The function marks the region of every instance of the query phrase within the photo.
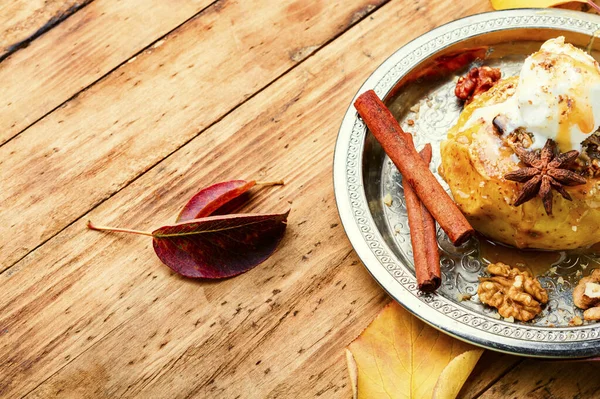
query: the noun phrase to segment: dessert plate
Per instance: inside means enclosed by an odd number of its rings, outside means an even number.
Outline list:
[[[358,116],[354,106],[350,105],[341,125],[335,149],[334,168],[334,187],[339,214],[349,239],[369,272],[390,295],[415,315],[434,327],[458,338],[489,349],[520,355],[556,358],[574,358],[600,355],[600,323],[577,325],[582,312],[573,306],[572,290],[581,277],[600,266],[600,257],[590,251],[570,252],[519,252],[475,238],[460,247],[454,247],[442,231],[438,229],[438,242],[441,253],[442,285],[435,294],[423,294],[417,290],[401,176]],[[356,95],[372,88],[386,103],[406,131],[414,132],[417,148],[428,142],[433,145],[432,170],[443,186],[448,188],[436,171],[440,163],[439,146],[461,111],[461,105],[454,96],[454,88],[457,78],[477,63],[501,68],[504,77],[518,73],[524,59],[548,39],[562,35],[570,43],[588,49],[599,60],[600,38],[593,40],[600,28],[600,16],[558,9],[520,9],[478,14],[439,27],[412,41],[394,53],[368,78]],[[550,300],[543,313],[531,322],[523,323],[503,320],[495,310],[484,306],[477,299],[476,294],[479,276],[483,275],[486,263],[497,261],[531,269],[548,291]]]

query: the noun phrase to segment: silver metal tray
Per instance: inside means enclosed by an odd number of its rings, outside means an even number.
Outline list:
[[[356,113],[353,100],[342,122],[335,150],[334,169],[334,187],[339,213],[349,239],[368,270],[389,294],[414,314],[434,327],[463,340],[491,349],[515,354],[540,357],[571,358],[600,355],[600,324],[568,325],[574,316],[582,314],[572,303],[572,289],[581,277],[600,265],[600,258],[592,253],[540,252],[522,252],[514,255],[512,249],[495,246],[481,239],[473,239],[461,247],[454,247],[442,231],[438,232],[443,278],[442,286],[436,294],[422,294],[417,291],[401,176]],[[417,147],[429,141],[435,150],[432,169],[442,184],[447,187],[436,171],[440,161],[439,146],[462,109],[453,94],[456,78],[477,63],[500,67],[504,76],[517,74],[525,57],[538,49],[543,41],[563,34],[570,43],[591,49],[597,59],[600,40],[591,40],[600,28],[600,17],[579,12],[551,9],[524,9],[485,13],[458,20],[435,29],[409,43],[394,53],[368,78],[357,94],[372,88],[386,103],[407,131],[415,132]],[[479,276],[483,275],[486,264],[504,256],[522,257],[524,265],[532,267],[549,293],[550,301],[541,315],[530,323],[504,321],[495,310],[482,305],[475,295],[469,300],[458,300],[460,294],[476,294]],[[389,193],[393,197],[392,206],[385,205],[382,198]],[[451,60],[456,61],[462,68],[450,71]]]

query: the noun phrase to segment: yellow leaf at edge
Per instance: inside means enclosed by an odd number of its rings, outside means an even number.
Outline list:
[[[356,363],[352,354],[350,350],[346,349],[346,355],[347,365],[350,377],[351,384],[353,395],[353,399],[358,399],[358,392],[357,388],[358,382],[358,371]]]
[[[579,3],[585,4],[588,2],[585,0],[491,0],[492,7],[496,10],[510,9],[519,8],[543,8],[552,7],[574,2]]]
[[[468,351],[480,351],[473,346],[450,337],[427,325],[402,308],[399,304],[393,302],[386,306],[360,336],[347,347],[356,365],[357,374],[356,385],[359,399],[382,398],[431,398],[438,379],[448,364],[456,357]],[[466,375],[470,374],[474,365],[470,356],[464,356],[467,361],[464,366],[461,360],[453,368],[465,368]],[[448,389],[445,383],[440,389]],[[347,353],[347,359],[351,356]]]
[[[483,352],[483,349],[475,349],[463,353],[452,360],[445,368],[438,379],[433,394],[433,399],[453,399],[457,397],[460,390],[476,365]]]

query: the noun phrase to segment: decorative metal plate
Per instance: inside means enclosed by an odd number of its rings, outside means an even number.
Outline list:
[[[341,124],[335,151],[334,168],[334,186],[339,213],[349,239],[368,270],[390,295],[414,314],[432,326],[456,337],[490,349],[528,356],[570,358],[600,355],[600,322],[571,327],[568,323],[581,312],[572,305],[572,289],[581,276],[600,265],[600,257],[587,253],[527,253],[523,255],[544,264],[543,270],[536,270],[550,297],[550,302],[541,315],[530,323],[510,322],[502,319],[495,310],[483,306],[475,296],[479,276],[483,274],[490,248],[499,253],[512,251],[474,239],[459,248],[453,246],[442,231],[438,232],[443,278],[443,284],[436,294],[422,294],[417,291],[401,177],[357,114],[351,104]],[[366,81],[358,93],[373,89],[387,104],[406,130],[415,132],[417,147],[429,141],[434,147],[433,171],[440,164],[439,145],[460,113],[460,106],[454,97],[453,90],[457,76],[464,73],[473,63],[451,73],[435,66],[452,54],[480,54],[481,59],[474,61],[501,68],[504,76],[517,73],[525,57],[538,49],[543,41],[563,34],[568,42],[594,50],[600,47],[600,40],[592,40],[600,27],[600,16],[571,11],[550,9],[495,11],[471,16],[437,28],[407,44],[392,55]],[[383,198],[389,193],[392,197],[392,206],[384,205]],[[461,294],[474,294],[470,300],[459,300]],[[421,71],[431,71],[425,78]]]

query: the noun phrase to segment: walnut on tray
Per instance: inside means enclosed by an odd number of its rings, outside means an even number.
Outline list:
[[[581,144],[583,150],[576,164],[577,169],[585,176],[592,177],[596,177],[600,176],[600,131],[597,131],[587,137]]]
[[[455,88],[455,96],[468,103],[476,96],[490,89],[501,77],[501,73],[499,69],[486,66],[472,68],[465,76],[459,78]]]
[[[573,296],[574,304],[579,308],[584,309],[584,319],[588,321],[595,321],[600,320],[600,269],[596,269],[587,277],[582,278],[573,291]]]
[[[542,310],[541,305],[548,303],[548,295],[545,289],[541,287],[540,282],[527,271],[522,271],[516,268],[512,268],[508,265],[501,263],[487,265],[487,270],[491,277],[481,277],[478,289],[479,300],[485,304],[497,308],[500,315],[505,318],[512,318],[522,321],[529,321],[538,315]]]

